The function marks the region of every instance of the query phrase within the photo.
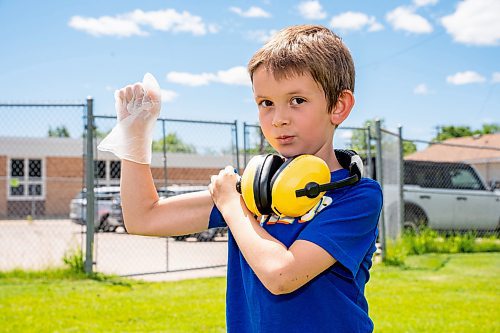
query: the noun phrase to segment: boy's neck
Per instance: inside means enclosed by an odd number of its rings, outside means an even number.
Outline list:
[[[319,151],[316,155],[315,153],[316,156],[321,158],[325,161],[331,172],[339,170],[343,168],[340,164],[336,157],[333,147],[333,146],[329,149],[324,150],[323,152]]]

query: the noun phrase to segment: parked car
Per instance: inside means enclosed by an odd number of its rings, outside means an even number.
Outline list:
[[[404,164],[404,203],[405,207],[404,224],[406,228],[417,229],[424,226],[440,230],[478,230],[491,231],[500,229],[500,190],[496,189],[497,183],[487,185],[477,171],[471,165],[463,163],[416,161],[406,160]]]
[[[95,214],[94,223],[96,231],[113,231],[119,226],[113,224],[108,218],[111,212],[112,202],[112,198],[119,193],[120,189],[119,186],[111,186],[109,187],[97,187],[94,189],[95,203]],[[82,225],[86,225],[86,205],[87,207],[86,189],[82,189],[70,202],[70,211],[69,218],[75,223]]]
[[[207,186],[184,186],[172,185],[174,186],[163,187],[158,189],[158,194],[160,198],[165,198],[177,195],[199,191],[207,190]],[[182,241],[192,237],[196,238],[199,241],[211,241],[218,236],[224,236],[227,231],[227,228],[214,228],[212,229],[208,229],[200,233],[184,235],[174,236],[174,240]],[[110,220],[112,225],[117,225],[125,227],[124,224],[121,203],[121,198],[119,194],[113,196],[112,200],[111,211],[108,219]]]

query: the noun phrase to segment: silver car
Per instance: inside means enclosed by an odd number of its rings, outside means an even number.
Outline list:
[[[108,218],[111,212],[112,202],[113,196],[119,194],[120,190],[120,186],[111,186],[109,187],[98,187],[94,189],[95,199],[95,211],[94,224],[97,231],[111,231],[117,228],[109,224],[111,223]],[[85,189],[84,189],[76,195],[70,202],[70,219],[75,223],[82,225],[86,225],[86,210],[87,202]]]

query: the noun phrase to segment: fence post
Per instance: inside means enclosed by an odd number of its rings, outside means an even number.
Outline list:
[[[400,205],[399,210],[399,231],[400,235],[404,227],[404,216],[405,212],[404,195],[404,145],[402,133],[402,126],[400,125],[398,126],[399,144],[399,177],[400,175],[399,182],[399,194],[400,196],[399,201]]]
[[[86,141],[86,199],[87,203],[86,208],[86,246],[85,267],[85,271],[87,274],[91,274],[93,270],[93,254],[94,232],[94,220],[95,216],[94,211],[94,167],[93,144],[94,130],[93,107],[93,99],[89,96],[87,99],[87,121],[86,128],[87,132]]]
[[[244,167],[246,167],[247,163],[247,158],[248,160],[247,153],[248,146],[247,139],[248,132],[247,123],[245,122],[243,122],[243,141],[244,159]]]
[[[369,123],[366,129],[367,133],[366,139],[367,149],[366,148],[367,168],[368,172],[366,174],[367,177],[372,178],[373,178],[373,168],[372,164],[371,147],[371,129]]]
[[[163,159],[164,179],[164,185],[166,191],[168,185],[167,166],[167,158],[166,139],[166,133],[165,124],[166,120],[162,119],[162,132],[163,138],[162,142],[163,142],[162,148],[163,154]]]
[[[235,140],[236,158],[236,167],[238,171],[239,174],[240,172],[239,153],[238,138],[238,133],[237,126],[238,128],[237,120],[234,121]]]
[[[376,172],[377,180],[379,183],[383,193],[383,176],[382,153],[382,140],[381,123],[378,118],[375,123],[376,127],[376,148],[377,152],[376,157]],[[386,242],[386,237],[384,212],[384,208],[383,206],[380,216],[379,222],[381,246],[382,248],[381,257],[383,261],[385,260]]]

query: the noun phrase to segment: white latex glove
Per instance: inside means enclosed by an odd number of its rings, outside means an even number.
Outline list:
[[[153,131],[155,124],[160,112],[161,102],[161,91],[158,83],[151,73],[146,73],[143,79],[142,83],[138,82],[133,85],[129,85],[119,90],[115,91],[115,105],[118,121],[117,125],[113,129],[102,141],[98,146],[98,150],[111,152],[121,159],[124,159],[143,164],[151,164]]]

